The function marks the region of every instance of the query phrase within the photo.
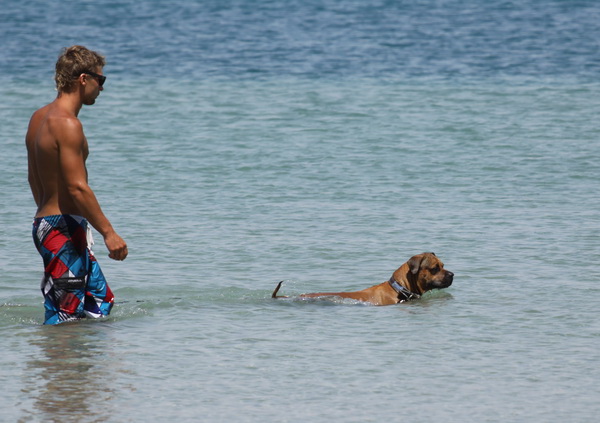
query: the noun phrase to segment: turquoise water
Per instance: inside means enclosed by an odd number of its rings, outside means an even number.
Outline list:
[[[600,233],[599,63],[597,19],[600,9],[594,2],[502,2],[422,2],[412,5],[390,2],[170,2],[83,2],[81,11],[87,19],[72,26],[75,11],[62,6],[39,11],[40,2],[24,5],[12,0],[2,12],[0,59],[0,118],[4,146],[0,161],[0,352],[0,422],[110,421],[303,422],[458,421],[487,422],[590,422],[598,412]],[[118,301],[109,320],[42,327],[41,262],[29,235],[34,206],[27,184],[24,135],[31,112],[53,99],[52,69],[60,47],[79,41],[108,55],[106,87],[95,104],[79,114],[90,144],[89,180],[109,218],[129,244],[130,255],[125,262],[111,262],[97,233],[95,251]],[[454,285],[408,304],[380,308],[346,301],[269,299],[277,282],[284,279],[283,294],[360,289],[381,282],[413,254],[433,250],[455,274]]]

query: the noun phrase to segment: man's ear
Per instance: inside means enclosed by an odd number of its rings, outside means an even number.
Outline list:
[[[88,75],[84,73],[80,74],[78,78],[77,78],[80,84],[84,86],[88,83],[87,82]]]

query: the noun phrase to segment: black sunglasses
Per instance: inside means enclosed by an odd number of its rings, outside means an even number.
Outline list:
[[[87,74],[96,78],[100,87],[102,87],[106,79],[106,76],[97,74],[93,72],[87,71],[81,73]]]

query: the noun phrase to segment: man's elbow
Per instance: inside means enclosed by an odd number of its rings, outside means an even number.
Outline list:
[[[84,199],[86,195],[89,190],[89,186],[83,182],[73,182],[67,184],[67,189],[70,196],[76,201]]]

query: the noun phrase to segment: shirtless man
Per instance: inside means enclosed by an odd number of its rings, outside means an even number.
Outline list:
[[[45,301],[45,324],[55,324],[87,317],[97,318],[109,315],[114,297],[91,250],[92,240],[88,221],[103,237],[111,259],[124,260],[128,253],[126,243],[116,232],[102,210],[94,193],[88,184],[85,162],[88,155],[88,144],[78,114],[82,106],[94,104],[106,78],[102,73],[105,62],[104,57],[81,46],[73,46],[63,50],[57,61],[55,78],[58,94],[54,101],[38,110],[32,116],[26,136],[28,159],[28,179],[37,208],[32,231],[34,242],[44,262],[44,275],[41,286]]]

